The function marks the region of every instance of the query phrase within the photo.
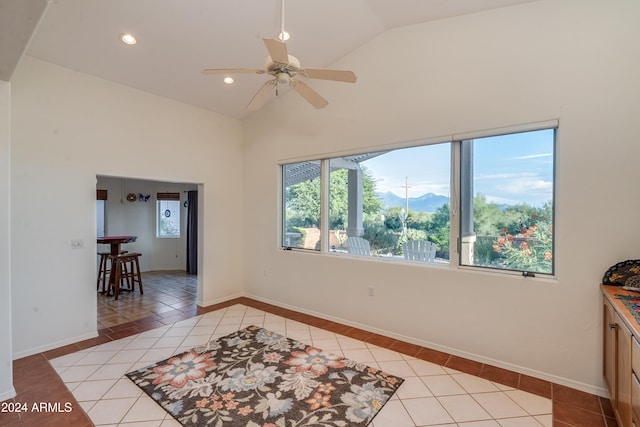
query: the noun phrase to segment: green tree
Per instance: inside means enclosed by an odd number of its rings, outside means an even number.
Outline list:
[[[320,177],[314,179],[301,182],[291,186],[286,189],[285,195],[287,214],[290,224],[305,227],[319,227],[320,215]]]
[[[450,237],[450,211],[449,204],[447,203],[438,208],[431,218],[431,222],[428,230],[427,231],[429,240],[436,244],[437,248],[437,256],[445,259],[449,259]]]
[[[320,221],[320,178],[318,177],[291,186],[286,189],[286,200],[287,218],[291,219],[290,223],[307,227],[319,227]],[[344,229],[347,223],[348,211],[348,169],[339,169],[330,173],[330,191],[329,224],[331,229]],[[375,182],[367,170],[363,167],[363,214],[378,214],[382,208],[382,204],[375,191]]]
[[[384,210],[384,224],[387,229],[398,232],[402,231],[402,222],[400,218],[400,212],[403,208],[399,206],[395,206],[393,207],[389,207]]]
[[[407,228],[413,228],[411,229],[421,230],[425,231],[429,229],[432,219],[433,214],[426,212],[417,212],[410,209],[407,216]]]

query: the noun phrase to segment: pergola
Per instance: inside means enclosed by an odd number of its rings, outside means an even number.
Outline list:
[[[384,154],[389,151],[377,152],[329,159],[330,171],[344,169],[348,169],[348,222],[346,231],[348,236],[362,236],[364,232],[363,223],[363,189],[362,170],[360,163]],[[283,178],[285,188],[305,181],[312,180],[320,176],[321,172],[321,160],[309,161],[286,165],[285,172]]]

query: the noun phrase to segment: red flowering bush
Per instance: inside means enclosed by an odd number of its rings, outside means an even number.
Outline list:
[[[553,225],[548,217],[535,214],[531,214],[528,224],[524,225],[520,230],[513,232],[506,228],[501,230],[501,234],[493,243],[493,250],[500,255],[499,263],[510,269],[543,273],[551,273],[552,269],[553,255],[552,251],[553,245]]]

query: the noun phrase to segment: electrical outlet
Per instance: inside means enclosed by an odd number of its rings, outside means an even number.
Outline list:
[[[372,287],[368,287],[368,295],[371,297],[375,296],[374,295],[374,288]]]
[[[72,249],[80,249],[84,248],[84,241],[81,239],[73,239],[75,240],[71,240],[71,245]]]

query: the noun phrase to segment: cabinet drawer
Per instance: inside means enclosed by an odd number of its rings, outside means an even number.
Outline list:
[[[640,343],[636,338],[634,335],[632,338],[632,369],[636,374],[636,375],[640,376]]]

